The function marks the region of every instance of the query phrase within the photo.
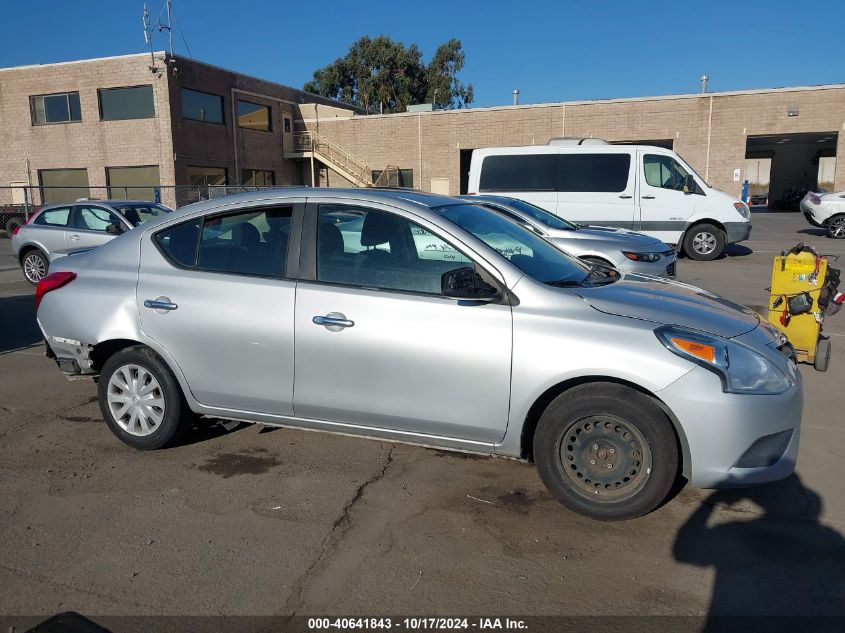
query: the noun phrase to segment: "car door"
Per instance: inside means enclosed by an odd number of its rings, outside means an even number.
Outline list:
[[[32,234],[28,236],[31,241],[46,250],[47,254],[67,248],[67,235],[72,215],[72,205],[54,207],[43,210],[37,215],[30,225]]]
[[[181,369],[196,400],[207,407],[272,415],[292,415],[295,281],[298,241],[293,225],[299,221],[302,200],[287,200],[274,204],[265,203],[192,218],[151,231],[142,239],[137,301],[144,333],[168,351]]]
[[[695,213],[697,194],[684,192],[684,181],[688,173],[671,155],[639,151],[639,194],[640,230],[668,244],[678,243],[686,227],[687,219]]]
[[[635,160],[634,151],[623,150],[587,152],[576,150],[560,154],[558,164],[558,191],[557,214],[564,219],[587,225],[605,226],[629,229],[635,228]]]
[[[297,288],[294,409],[298,417],[494,444],[504,436],[508,420],[512,329],[510,304],[500,303],[459,302],[440,295],[441,273],[472,264],[470,258],[421,219],[399,210],[373,204],[340,204],[327,200],[308,204],[300,280]]]
[[[126,224],[116,213],[104,207],[91,204],[76,204],[74,209],[67,233],[67,248],[82,248],[99,246],[113,239],[115,235],[107,232],[107,227],[111,224],[117,224],[127,229]]]

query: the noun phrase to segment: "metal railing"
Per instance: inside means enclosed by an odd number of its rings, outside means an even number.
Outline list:
[[[329,166],[336,166],[353,178],[353,183],[360,187],[372,187],[372,170],[365,162],[354,155],[347,149],[328,138],[316,132],[308,131],[295,133],[293,140],[294,152],[311,152],[325,159]]]

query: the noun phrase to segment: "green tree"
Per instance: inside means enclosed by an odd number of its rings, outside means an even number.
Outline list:
[[[375,38],[364,36],[354,43],[345,56],[314,72],[313,79],[305,84],[304,90],[365,108],[370,111],[401,112],[409,105],[427,102],[446,108],[466,107],[473,99],[472,84],[463,85],[457,78],[457,74],[464,66],[465,58],[460,41],[453,39],[440,46],[428,64],[423,63],[422,54],[415,43],[408,46],[382,35]]]

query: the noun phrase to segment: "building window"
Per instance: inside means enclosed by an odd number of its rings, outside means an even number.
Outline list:
[[[107,183],[109,187],[109,199],[130,199],[155,201],[155,188],[160,186],[159,165],[123,167],[106,167]]]
[[[225,186],[227,179],[227,170],[224,168],[215,167],[187,166],[187,173],[189,184],[196,187]]]
[[[151,85],[115,88],[98,90],[101,121],[151,118],[155,117],[153,90]]]
[[[39,170],[39,178],[42,189],[42,204],[48,204],[74,201],[79,198],[90,197],[87,169],[53,169]]]
[[[243,169],[242,172],[241,183],[243,186],[254,187],[269,187],[274,186],[274,172],[270,170]]]
[[[30,97],[32,120],[33,125],[74,122],[81,121],[81,114],[80,101],[78,91],[58,94],[34,96]]]
[[[289,133],[291,132],[291,122],[290,118],[286,117],[284,119],[284,132]]]
[[[224,124],[223,101],[223,97],[221,96],[184,88],[182,90],[182,112],[183,118],[198,121],[220,124]]]
[[[238,100],[238,125],[242,128],[264,131],[272,131],[270,106]]]
[[[393,180],[390,173],[386,174],[382,177],[384,170],[372,170],[372,182],[378,186],[389,187],[413,188],[413,169],[397,169],[397,179]]]

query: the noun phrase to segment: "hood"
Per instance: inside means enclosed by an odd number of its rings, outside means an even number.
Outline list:
[[[644,234],[624,229],[608,227],[592,226],[585,226],[573,231],[549,231],[549,237],[553,238],[580,239],[603,243],[615,243],[621,248],[640,250],[648,248],[658,252],[671,249],[672,248],[657,239]]]
[[[728,338],[732,338],[748,332],[756,328],[760,321],[758,315],[750,309],[696,287],[670,280],[643,275],[629,274],[620,281],[604,286],[577,288],[570,289],[580,296],[593,308],[604,313],[649,321],[659,324],[678,325]]]

